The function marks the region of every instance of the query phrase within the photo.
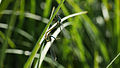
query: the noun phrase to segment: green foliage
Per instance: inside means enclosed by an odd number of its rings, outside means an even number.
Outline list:
[[[21,67],[27,68],[32,67],[39,68],[41,65],[41,68],[57,68],[55,67],[62,68],[100,68],[107,67],[107,68],[111,67],[115,68],[119,68],[120,58],[120,5],[120,0],[67,0],[16,0],[3,0],[0,4],[0,68],[23,68]],[[45,37],[46,31],[50,29],[50,28],[55,25],[55,29],[49,32],[48,33],[56,38],[51,42],[47,42],[45,41]],[[58,13],[61,18],[61,23],[56,24],[53,20],[54,18]],[[87,11],[88,13],[87,14],[83,13],[83,15],[79,14],[74,15],[75,17],[72,16],[67,18],[67,20],[63,18],[75,13],[84,12],[82,11]],[[50,49],[53,48],[56,55],[57,56],[53,56],[52,57]],[[57,7],[52,15],[52,13],[51,13],[53,6]],[[57,32],[57,31],[61,30],[62,29],[61,33]],[[45,50],[46,47],[49,50]],[[65,29],[61,28],[65,27]],[[46,51],[45,53],[42,51]]]

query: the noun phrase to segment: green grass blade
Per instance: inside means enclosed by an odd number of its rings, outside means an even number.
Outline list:
[[[0,60],[0,67],[3,68],[3,64],[5,56],[5,51],[8,46],[8,38],[10,38],[12,33],[12,30],[14,26],[16,19],[15,11],[17,11],[19,4],[19,0],[16,0],[15,4],[14,5],[14,10],[13,8],[14,11],[11,17],[10,21],[7,32],[6,33],[6,37],[0,52],[1,55]]]
[[[43,41],[40,51],[40,54],[38,60],[38,65],[36,62],[37,68],[40,68],[41,64],[40,66],[40,61],[41,53],[45,45],[45,41]],[[51,19],[53,14],[55,10],[55,7],[53,7],[50,18]]]
[[[36,8],[35,10],[36,5],[36,1],[35,0],[31,0],[31,10],[30,8],[31,13],[33,13],[34,15]]]
[[[24,20],[24,10],[25,4],[25,0],[21,0],[20,3],[20,12],[19,21],[18,28],[21,28],[23,24]]]
[[[95,51],[94,54],[94,68],[99,68],[99,64],[98,59],[99,56],[97,51]],[[100,60],[100,59],[99,58],[99,60]]]
[[[120,53],[108,64],[106,68],[109,68],[111,66],[109,65],[113,65],[112,64],[120,55]]]
[[[65,16],[68,16],[70,14],[68,10],[67,9],[64,4],[61,6],[61,8]],[[56,0],[59,5],[60,1],[61,0]],[[69,18],[68,21],[72,21],[72,18]]]
[[[27,29],[30,29],[28,30],[27,30],[33,37],[35,33],[35,20],[33,19],[29,19],[30,24],[29,22]],[[34,0],[30,0],[30,13],[35,14],[36,12],[36,1]]]
[[[52,4],[52,0],[46,0],[44,11],[43,15],[44,17],[48,17],[50,13],[51,5]]]
[[[29,68],[29,67],[33,60],[35,55],[39,49],[43,40],[41,39],[43,38],[45,33],[49,27],[52,21],[59,10],[62,5],[64,1],[64,0],[61,1],[61,2],[54,13],[51,19],[50,19],[43,32],[39,38],[32,52],[30,57],[28,59],[24,66],[24,68]]]
[[[16,46],[13,41],[9,38],[8,39],[8,43],[11,48],[15,48]],[[1,31],[0,30],[0,35],[3,40],[5,40],[5,34]]]
[[[115,20],[114,24],[115,23],[114,29],[115,33],[114,31],[115,34],[115,37],[117,37],[117,52],[120,52],[120,0],[115,0],[115,12],[114,10],[115,14]]]

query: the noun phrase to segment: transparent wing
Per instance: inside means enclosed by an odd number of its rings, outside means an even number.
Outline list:
[[[62,31],[64,37],[68,39],[70,39],[70,34],[68,30],[64,28]]]
[[[50,52],[52,60],[56,61],[57,58],[55,52],[55,45],[52,45],[50,49]]]

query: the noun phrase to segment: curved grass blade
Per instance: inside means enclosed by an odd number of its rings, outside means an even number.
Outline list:
[[[42,22],[47,24],[49,21],[47,18],[44,18],[38,15],[32,13],[26,12],[24,12],[24,17],[33,19],[38,21],[42,21]],[[2,10],[4,11],[0,12],[0,14],[7,14],[8,15],[13,13],[13,11],[11,10]],[[16,11],[15,14],[17,15],[21,15],[21,11]]]
[[[29,56],[31,52],[30,51],[26,51],[18,49],[6,49],[6,52],[4,53],[11,54],[22,55]],[[50,64],[51,64],[59,68],[64,68],[62,65],[57,62],[52,60],[51,58],[47,57],[45,57],[44,61],[49,63]],[[39,54],[37,53],[35,56],[35,58],[39,58]]]

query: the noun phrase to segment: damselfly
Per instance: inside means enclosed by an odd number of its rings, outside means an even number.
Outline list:
[[[56,38],[50,35],[52,34],[50,34],[53,29],[55,29],[55,27],[57,27],[58,24],[60,26],[61,24],[60,25],[61,19],[59,15],[56,15],[54,19],[52,20],[57,23],[57,25],[52,28],[50,30],[49,28],[45,35],[45,39],[47,42],[51,41],[51,37],[55,39]],[[60,29],[61,31],[61,28]]]
[[[57,25],[52,28],[48,29],[48,30],[45,35],[45,41],[47,42],[51,41],[51,38],[54,38],[56,41],[56,38],[55,37],[51,35],[52,31],[53,30],[57,27],[60,27],[60,31],[61,29],[60,25],[61,26],[62,25],[61,21],[61,17],[57,14],[53,20],[53,22],[57,23]],[[54,51],[52,54],[54,55],[54,59],[55,57],[56,59]],[[65,32],[65,31],[64,30],[64,32]],[[67,33],[67,32],[66,31],[66,33]],[[51,50],[51,49],[50,48],[50,50]]]

